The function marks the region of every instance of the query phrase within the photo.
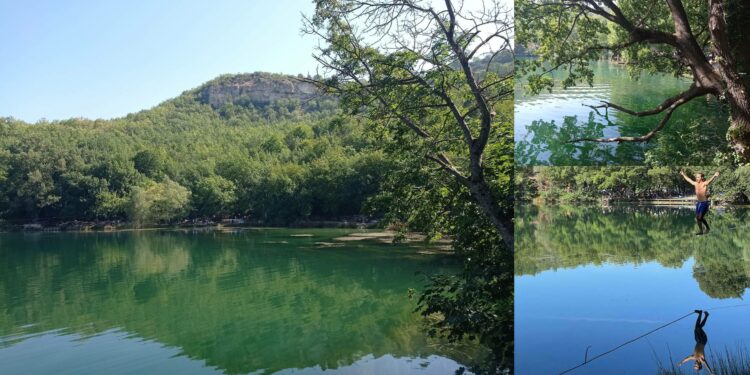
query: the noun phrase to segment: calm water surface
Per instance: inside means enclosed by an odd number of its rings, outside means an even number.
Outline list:
[[[717,353],[747,349],[750,342],[750,307],[747,300],[750,276],[750,209],[737,209],[711,212],[708,217],[713,232],[704,236],[694,236],[693,210],[686,208],[665,208],[653,207],[619,208],[524,206],[516,209],[516,275],[515,280],[516,374],[557,374],[582,362],[588,346],[590,358],[697,309],[707,309],[712,311],[705,328],[708,338],[709,364],[713,364]],[[586,365],[570,374],[656,374],[659,362],[667,367],[691,354],[695,344],[693,330],[695,314],[687,318]],[[687,373],[693,372],[692,363],[683,366]]]
[[[368,374],[451,373],[472,355],[425,337],[421,319],[413,311],[416,302],[408,298],[408,289],[424,285],[424,274],[455,272],[454,259],[415,247],[365,242],[340,242],[338,247],[321,246],[320,242],[336,242],[334,238],[352,232],[340,230],[277,230],[245,230],[236,233],[162,231],[64,234],[0,234],[0,374],[232,373],[299,373]]]
[[[642,74],[638,79],[633,79],[623,66],[600,60],[592,65],[595,75],[593,86],[584,83],[567,89],[557,88],[550,93],[545,91],[536,96],[527,95],[524,89],[525,81],[519,78],[516,90],[515,119],[516,162],[520,165],[641,165],[647,160],[666,165],[674,165],[689,157],[694,165],[710,163],[716,151],[722,151],[725,147],[725,136],[728,125],[727,112],[714,100],[698,99],[684,105],[676,110],[664,130],[649,143],[624,143],[620,144],[587,142],[572,144],[566,141],[583,137],[596,138],[620,136],[637,136],[645,134],[657,125],[660,119],[659,115],[638,118],[612,109],[607,112],[600,108],[598,113],[585,105],[599,105],[603,101],[613,102],[628,108],[640,111],[654,107],[665,99],[685,90],[690,84],[689,80],[661,74],[655,75]],[[567,72],[555,72],[552,76],[560,88],[559,82],[566,77]]]

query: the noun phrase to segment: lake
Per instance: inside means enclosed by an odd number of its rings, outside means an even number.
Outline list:
[[[458,264],[453,257],[430,250],[428,245],[394,245],[373,240],[357,241],[335,240],[355,230],[310,229],[300,230],[279,229],[249,230],[231,231],[144,231],[101,233],[0,233],[0,374],[114,374],[295,373],[371,374],[451,373],[472,359],[472,351],[425,337],[423,320],[414,310],[417,302],[409,297],[409,288],[422,289],[427,274],[456,272]]]
[[[728,126],[728,112],[715,99],[697,98],[675,110],[668,124],[650,143],[625,142],[620,144],[587,142],[571,144],[569,140],[584,137],[594,138],[644,135],[658,124],[660,116],[635,117],[613,109],[596,111],[584,105],[597,105],[606,100],[634,110],[649,109],[690,86],[690,80],[662,74],[651,75],[644,73],[634,79],[623,65],[602,61],[591,63],[595,75],[592,87],[585,83],[563,90],[559,82],[567,76],[567,71],[555,71],[551,77],[556,81],[556,88],[550,93],[545,91],[537,95],[528,95],[524,88],[526,81],[522,78],[517,79],[515,106],[515,157],[517,165],[641,165],[647,162],[664,165],[684,164],[709,165],[717,152],[727,151],[725,137]]]
[[[584,361],[587,346],[589,359],[698,309],[710,310],[711,314],[704,329],[708,337],[707,355],[714,368],[717,353],[749,349],[750,340],[750,307],[746,298],[750,282],[750,209],[714,210],[706,217],[713,229],[708,235],[696,236],[692,209],[661,207],[611,207],[521,206],[516,208],[515,314],[516,343],[515,362],[516,374],[557,374]],[[695,314],[587,364],[568,374],[658,374],[659,362],[667,368],[691,354],[695,344],[693,330]],[[693,372],[691,363],[682,367],[686,374]]]

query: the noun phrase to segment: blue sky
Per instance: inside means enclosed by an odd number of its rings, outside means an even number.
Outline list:
[[[146,109],[224,73],[263,71],[293,74],[315,72],[315,64],[311,56],[316,40],[300,34],[301,13],[310,14],[314,8],[311,0],[149,0],[110,1],[78,0],[65,1],[47,0],[0,0],[0,116],[10,116],[31,122],[44,118],[52,120],[74,117],[111,118]]]

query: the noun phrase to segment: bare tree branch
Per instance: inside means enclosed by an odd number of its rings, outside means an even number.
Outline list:
[[[654,108],[643,111],[637,111],[629,109],[620,105],[605,101],[602,101],[603,104],[595,106],[588,106],[595,109],[600,108],[613,108],[633,116],[641,117],[648,116],[660,113],[667,109],[677,102],[685,99],[690,100],[696,97],[702,96],[710,93],[711,91],[707,89],[699,87],[695,85],[691,85],[689,89],[665,100]]]
[[[635,116],[647,116],[663,112],[665,113],[655,128],[644,135],[633,137],[625,136],[606,138],[580,138],[569,141],[569,143],[576,143],[585,141],[605,143],[614,142],[647,142],[663,129],[675,109],[696,97],[706,95],[708,91],[693,84],[689,89],[681,93],[674,97],[670,98],[655,108],[650,110],[640,112],[632,111],[620,106],[608,105],[610,107],[616,108]]]

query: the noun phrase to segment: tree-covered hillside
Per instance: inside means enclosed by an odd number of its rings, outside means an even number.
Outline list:
[[[341,115],[335,99],[319,95],[312,86],[289,76],[255,73],[220,77],[153,108],[112,120],[73,119],[30,124],[9,118],[0,118],[0,217],[10,221],[128,220],[138,224],[170,223],[191,218],[247,217],[270,224],[280,224],[307,218],[333,218],[361,214],[364,199],[379,190],[379,182],[389,167],[382,153],[369,147],[371,142],[362,125],[350,117]]]

